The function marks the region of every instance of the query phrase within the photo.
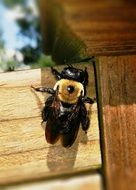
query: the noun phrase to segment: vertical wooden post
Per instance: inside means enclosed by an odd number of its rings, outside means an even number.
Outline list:
[[[43,49],[45,54],[47,54],[51,55],[56,64],[63,64],[79,62],[88,59],[88,56],[86,52],[86,46],[83,41],[79,38],[78,38],[67,24],[65,17],[64,10],[64,8],[61,3],[57,0],[49,0],[51,1],[45,0],[40,0],[39,3],[40,11],[41,25],[42,33]]]
[[[107,190],[136,190],[136,56],[120,56],[118,57],[101,57],[99,61],[98,69],[99,75],[97,79],[99,78],[99,82],[98,87],[101,87],[101,93],[99,90],[99,96],[101,99],[101,121],[103,122],[101,127],[102,133],[102,142],[104,143],[102,147],[104,168],[105,172]]]
[[[40,20],[41,24],[42,35],[43,49],[44,53],[48,54],[52,54],[53,48],[55,42],[56,34],[58,28],[57,28],[59,24],[58,25],[59,19],[58,19],[62,13],[56,1],[50,0],[51,1],[45,0],[39,0],[40,19]]]

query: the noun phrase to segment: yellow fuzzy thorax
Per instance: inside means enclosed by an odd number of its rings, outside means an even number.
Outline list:
[[[84,94],[84,89],[83,85],[79,82],[73,80],[63,79],[62,79],[60,80],[55,84],[54,89],[55,91],[58,87],[58,96],[59,100],[64,102],[66,103],[73,104],[77,102],[80,95],[81,95],[81,91],[83,96]],[[67,88],[69,85],[73,86],[75,90],[71,93],[68,92]]]

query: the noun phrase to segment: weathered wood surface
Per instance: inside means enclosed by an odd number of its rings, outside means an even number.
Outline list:
[[[98,78],[100,79],[101,93],[102,102],[100,106],[102,107],[101,118],[103,121],[103,125],[101,128],[103,145],[103,157],[107,188],[109,190],[136,190],[136,56],[123,56],[115,57],[109,56],[111,57],[100,57],[98,70],[99,72]]]
[[[118,189],[122,190],[129,189],[136,189],[136,154],[135,150],[136,144],[135,145],[136,131],[135,121],[136,109],[135,101],[136,93],[135,85],[136,67],[136,56],[130,56],[126,57],[104,57],[99,59],[99,69],[100,83],[102,88],[98,90],[102,97],[102,104],[99,106],[104,110],[100,113],[103,120],[103,127],[101,127],[103,156],[105,172],[105,177],[107,186],[107,190]],[[65,21],[75,35],[76,34],[86,44],[87,54],[91,56],[94,55],[113,55],[136,54],[136,4],[132,1],[101,1],[79,0],[78,2],[75,0],[70,1],[70,0],[63,1],[59,0],[64,12]]]
[[[87,175],[79,177],[74,177],[67,179],[60,179],[43,182],[37,182],[29,184],[15,185],[4,188],[4,190],[38,190],[68,190],[72,188],[72,190],[90,190],[88,189],[97,190],[101,190],[101,180],[100,175],[96,174],[92,175]]]
[[[64,11],[64,15],[66,23],[68,24],[73,33],[77,35],[84,42],[87,47],[87,53],[90,55],[112,55],[131,54],[135,54],[136,52],[136,3],[133,1],[117,0],[111,0],[102,1],[98,0],[94,1],[90,0],[76,0],[64,0],[66,1],[59,0],[60,4],[61,4]]]
[[[0,155],[0,184],[7,184],[13,182],[42,178],[46,178],[52,176],[58,176],[64,174],[96,169],[100,167],[101,163],[101,159],[99,141],[98,119],[97,114],[97,107],[96,103],[92,106],[90,115],[91,121],[91,126],[88,132],[87,137],[81,130],[74,145],[68,149],[62,148],[59,143],[53,146],[49,145],[45,140],[44,131],[41,126],[41,109],[43,105],[45,96],[42,94],[31,90],[30,85],[39,86],[43,85],[53,87],[55,81],[49,69],[41,70],[40,68],[35,70],[22,71],[0,74],[0,80],[1,84],[0,89]],[[95,97],[95,89],[93,67],[88,65],[90,80],[88,91],[89,95]]]

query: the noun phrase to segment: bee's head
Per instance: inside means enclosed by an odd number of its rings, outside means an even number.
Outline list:
[[[54,89],[55,90],[59,89],[58,90],[58,96],[60,100],[61,101],[66,103],[73,104],[77,102],[79,97],[82,96],[84,96],[84,88],[82,84],[82,83],[72,80],[66,79],[62,79],[60,80],[55,84]]]
[[[61,75],[61,79],[64,78],[62,79],[67,79],[79,82],[83,84],[83,86],[86,86],[88,83],[88,75],[86,67],[85,70],[79,69],[76,68],[71,65],[68,65],[68,67],[66,67],[62,70]]]
[[[73,65],[68,65],[68,66],[64,68],[61,72],[62,73],[58,73],[58,70],[57,72],[59,81],[55,84],[54,89],[55,90],[59,89],[58,90],[58,96],[61,101],[72,104],[77,102],[80,95],[81,96],[85,96],[86,92],[86,87],[88,83],[88,73],[86,67],[85,70],[78,69],[72,66]]]

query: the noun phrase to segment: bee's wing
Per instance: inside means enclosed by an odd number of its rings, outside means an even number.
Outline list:
[[[67,147],[73,146],[72,145],[74,142],[77,136],[80,124],[80,114],[78,110],[75,114],[75,117],[71,119],[71,121],[69,123],[69,129],[68,133],[64,133],[61,137],[61,140],[62,146]]]
[[[59,126],[56,121],[57,121],[57,120],[60,110],[59,111],[60,107],[59,100],[55,97],[54,96],[52,103],[49,105],[47,105],[51,107],[48,109],[50,109],[47,120],[46,125],[45,131],[45,135],[47,142],[51,144],[55,144],[59,138],[60,135],[59,130]]]
[[[46,124],[45,133],[45,135],[47,142],[51,144],[55,144],[58,140],[60,136],[60,134],[56,124],[55,123],[54,117],[53,119],[49,119]]]

